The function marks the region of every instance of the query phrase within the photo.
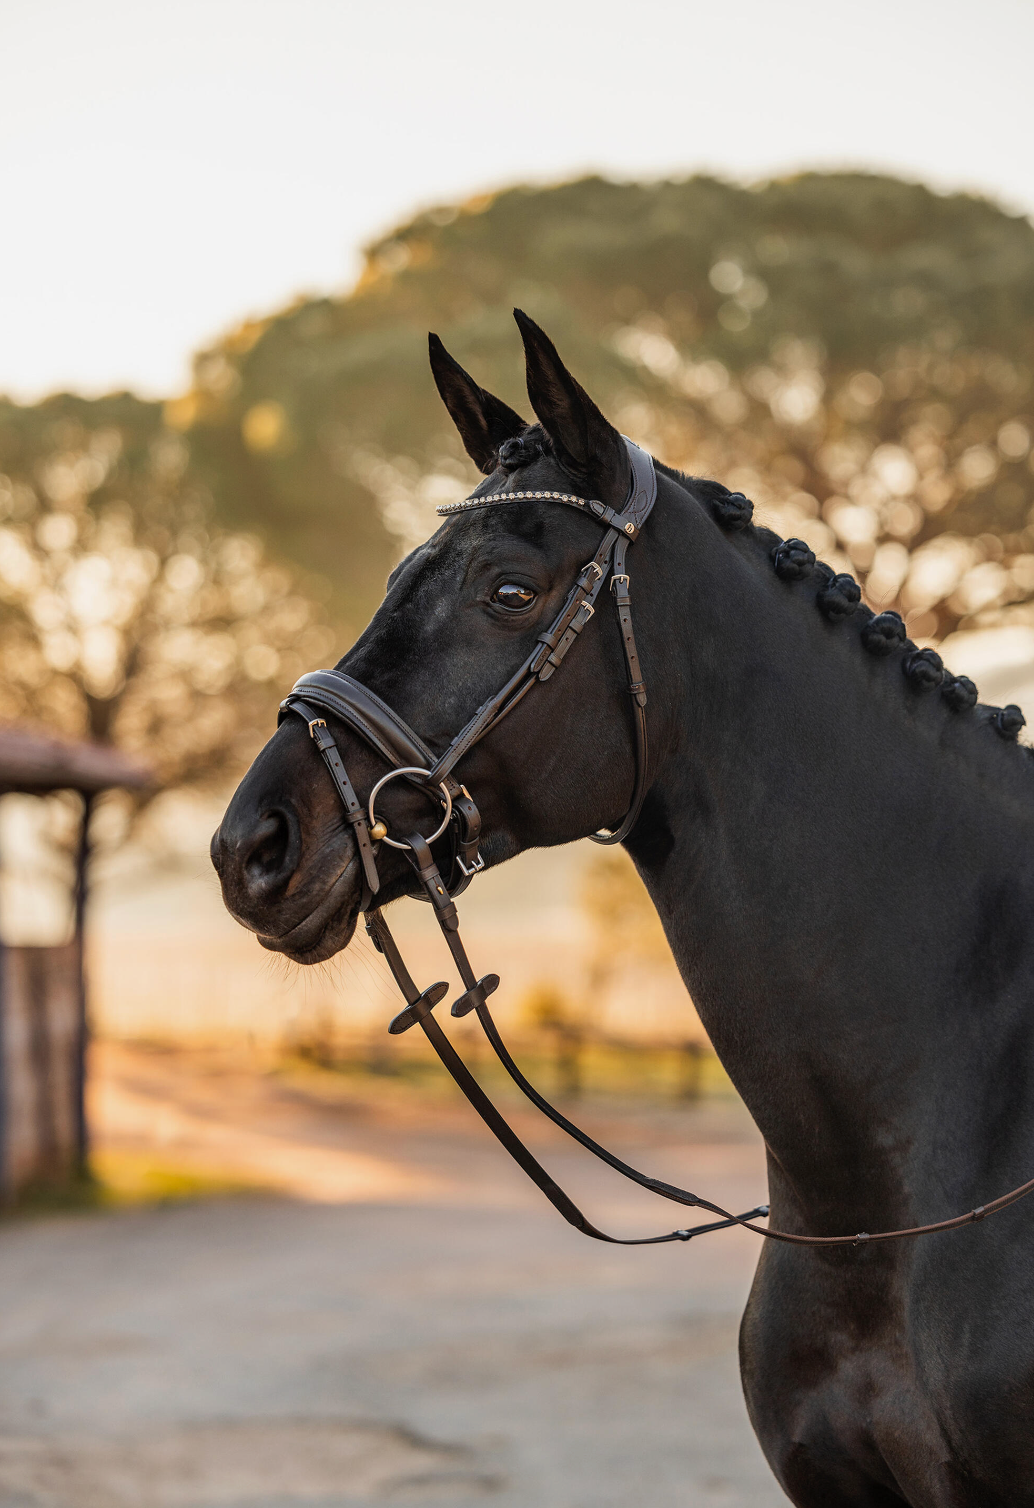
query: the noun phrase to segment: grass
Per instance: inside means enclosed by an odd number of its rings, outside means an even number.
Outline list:
[[[591,1038],[576,1042],[544,1032],[522,1035],[512,1045],[520,1068],[545,1095],[562,1099],[584,1098],[677,1104],[714,1096],[735,1097],[735,1091],[712,1049],[689,1050],[680,1046],[653,1046]],[[377,1039],[367,1047],[317,1038],[291,1043],[281,1062],[281,1071],[318,1069],[360,1088],[377,1081],[436,1095],[452,1092],[453,1085],[427,1042],[415,1031],[409,1039]],[[457,1048],[479,1080],[494,1095],[504,1100],[518,1093],[482,1036],[469,1029],[453,1031]]]
[[[256,1192],[263,1186],[233,1173],[187,1167],[159,1157],[146,1150],[102,1149],[91,1154],[89,1171],[67,1179],[40,1181],[24,1187],[3,1212],[5,1218],[165,1205],[211,1198],[222,1198]]]

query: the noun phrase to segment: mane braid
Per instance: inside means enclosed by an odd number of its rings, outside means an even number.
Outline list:
[[[1016,703],[1000,708],[978,703],[978,689],[969,677],[953,675],[933,648],[918,648],[909,638],[902,615],[890,610],[876,614],[862,602],[861,588],[851,575],[837,573],[827,564],[817,560],[805,542],[798,539],[781,540],[773,531],[752,522],[753,504],[740,493],[735,493],[716,480],[692,477],[657,462],[658,469],[709,510],[723,532],[734,533],[768,547],[767,556],[780,580],[792,584],[817,578],[820,584],[815,597],[816,605],[831,624],[855,617],[861,622],[859,641],[868,654],[884,659],[903,649],[902,678],[910,693],[925,694],[938,689],[945,706],[956,715],[976,711],[1004,742],[1015,743],[1026,719]],[[1034,747],[1022,745],[1023,752],[1034,760]]]

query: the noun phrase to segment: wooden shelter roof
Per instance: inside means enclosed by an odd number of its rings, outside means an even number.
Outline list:
[[[87,794],[115,787],[140,788],[153,784],[154,776],[145,766],[115,748],[86,742],[70,742],[15,725],[0,726],[0,793],[16,792],[42,794],[61,789],[73,789]]]

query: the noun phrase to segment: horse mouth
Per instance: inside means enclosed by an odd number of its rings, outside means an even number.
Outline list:
[[[355,884],[358,861],[354,857],[335,879],[321,900],[308,915],[281,934],[256,933],[260,945],[270,951],[279,952],[298,964],[309,965],[325,962],[346,947],[351,940],[358,920],[358,890]]]

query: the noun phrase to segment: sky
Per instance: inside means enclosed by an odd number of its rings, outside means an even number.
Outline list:
[[[805,168],[866,167],[993,195],[1015,212],[1034,212],[1034,0],[839,0],[677,0],[524,0],[520,6],[468,0],[0,0],[0,391],[25,402],[60,388],[95,394],[127,386],[150,397],[175,394],[188,384],[191,354],[247,316],[273,311],[301,293],[344,291],[357,274],[363,244],[420,209],[519,181],[552,182],[594,171],[625,179],[709,171],[745,182]]]

